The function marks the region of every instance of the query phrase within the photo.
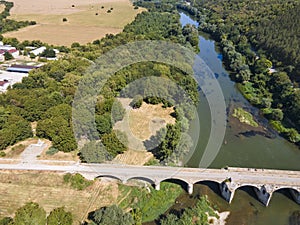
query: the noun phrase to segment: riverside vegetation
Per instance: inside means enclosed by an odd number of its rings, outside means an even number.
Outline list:
[[[199,23],[199,30],[209,33],[220,45],[224,58],[224,62],[226,66],[231,72],[232,79],[238,83],[238,87],[246,98],[254,105],[260,108],[261,111],[279,133],[293,143],[300,144],[300,123],[299,112],[300,108],[299,69],[299,48],[300,44],[297,35],[299,32],[299,27],[295,25],[299,19],[299,13],[300,6],[298,1],[269,0],[260,2],[244,0],[238,0],[233,3],[226,1],[199,1],[189,5],[180,2],[177,7],[187,11],[192,15],[196,17]],[[276,67],[274,71],[270,70],[272,67]]]

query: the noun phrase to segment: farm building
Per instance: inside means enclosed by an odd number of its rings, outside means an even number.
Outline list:
[[[35,55],[36,56],[40,55],[40,54],[46,50],[46,48],[47,47],[43,46],[42,47],[35,49],[29,52]]]
[[[7,71],[12,72],[24,73],[28,73],[30,70],[38,68],[37,66],[20,65],[19,65],[12,65],[6,69]]]
[[[4,59],[4,54],[7,52],[11,54],[14,58],[17,58],[19,56],[19,52],[16,48],[9,45],[2,45],[2,43],[0,43],[0,61],[4,61],[5,57]]]

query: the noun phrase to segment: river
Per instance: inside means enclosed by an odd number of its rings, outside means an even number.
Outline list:
[[[218,50],[214,41],[204,34],[199,36],[199,43],[200,51],[199,55],[213,71],[222,89],[229,112],[228,121],[224,142],[216,158],[210,166],[214,168],[221,168],[226,166],[237,167],[270,168],[277,169],[300,170],[300,152],[299,148],[285,140],[269,128],[268,123],[264,118],[260,116],[258,109],[250,105],[237,89],[235,83],[230,80],[229,74],[224,68],[222,61],[222,55]],[[195,185],[194,196],[201,194],[207,194],[212,204],[217,206],[222,211],[230,211],[231,213],[227,221],[228,225],[288,225],[290,215],[295,211],[300,210],[300,206],[286,196],[282,193],[274,193],[269,206],[265,207],[244,190],[237,190],[237,191],[231,204],[229,204],[208,187],[204,185]],[[188,163],[189,166],[196,167],[198,166],[203,153],[204,146],[210,131],[210,125],[207,117],[209,110],[206,104],[205,98],[202,96],[200,100],[200,104],[198,108],[198,113],[200,117],[200,135],[196,150],[193,156]],[[243,107],[252,113],[261,126],[267,128],[267,135],[256,132],[248,132],[252,129],[244,126],[236,119],[230,116],[230,108]],[[180,20],[183,26],[189,23],[198,26],[197,22],[182,12],[180,14]],[[179,199],[179,204],[184,204],[190,201],[189,195],[183,194]]]

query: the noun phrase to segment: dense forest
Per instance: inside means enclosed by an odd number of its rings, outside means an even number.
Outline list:
[[[300,21],[300,4],[296,4],[295,6],[288,9],[284,12],[278,13],[278,16],[273,19],[267,19],[259,23],[257,27],[253,31],[250,35],[250,39],[257,48],[261,48],[267,51],[271,58],[273,58],[283,62],[285,66],[290,66],[289,68],[291,71],[291,78],[299,83],[300,79],[300,29],[298,25]]]
[[[238,83],[238,87],[246,98],[254,105],[260,108],[263,114],[268,118],[275,129],[283,136],[293,143],[299,143],[300,139],[299,130],[300,132],[300,92],[298,87],[297,78],[299,64],[296,58],[300,56],[295,54],[299,48],[299,30],[297,26],[299,2],[297,1],[270,0],[261,2],[244,0],[226,1],[215,0],[211,1],[198,1],[191,4],[180,3],[176,6],[181,9],[185,10],[196,17],[199,23],[199,29],[210,34],[218,42],[223,54],[224,63],[231,74],[231,78]]]

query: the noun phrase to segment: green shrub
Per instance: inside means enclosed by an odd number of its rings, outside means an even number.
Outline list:
[[[49,155],[53,155],[57,153],[58,152],[60,151],[56,148],[52,147],[50,147],[49,150],[46,151],[46,154]]]
[[[73,175],[69,173],[67,174],[65,174],[63,179],[65,183],[69,183],[73,189],[82,190],[86,188],[91,185],[92,185],[93,181],[86,180],[82,175],[77,173]]]
[[[0,151],[0,157],[5,157],[6,155],[7,154],[3,151]]]

